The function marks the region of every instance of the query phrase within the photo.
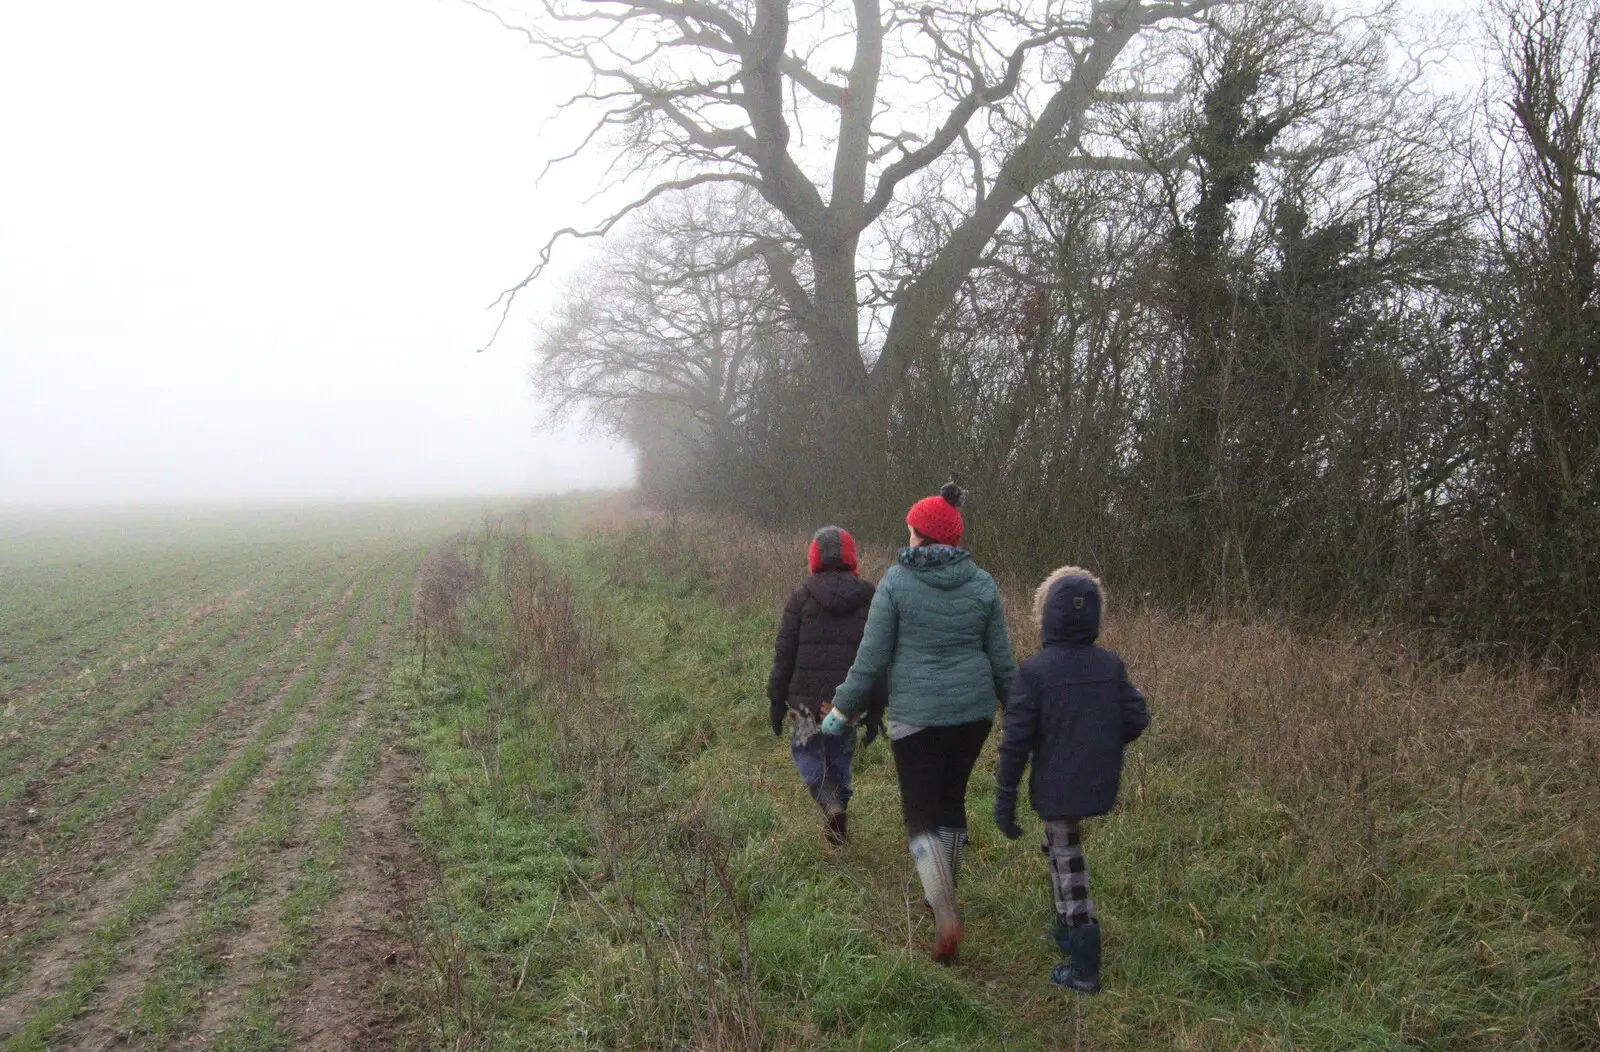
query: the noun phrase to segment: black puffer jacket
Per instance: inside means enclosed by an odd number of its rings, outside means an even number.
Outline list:
[[[843,682],[856,657],[875,587],[846,570],[825,570],[811,575],[791,595],[782,614],[767,691],[769,701],[775,706],[784,705],[819,720],[823,704],[832,700],[835,689]],[[883,682],[876,684],[868,708],[869,720],[882,712],[888,696]]]
[[[996,777],[998,791],[1014,793],[1027,763],[1032,764],[1028,795],[1033,809],[1044,819],[1079,818],[1103,814],[1111,810],[1117,798],[1125,744],[1139,737],[1151,721],[1145,698],[1128,680],[1125,665],[1115,652],[1093,645],[1100,628],[1101,594],[1094,581],[1072,574],[1052,583],[1041,606],[1042,650],[1020,664],[1006,712]]]

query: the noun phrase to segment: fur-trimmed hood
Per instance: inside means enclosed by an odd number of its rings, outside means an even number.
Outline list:
[[[1062,643],[1094,643],[1099,634],[1105,596],[1101,580],[1088,570],[1075,566],[1065,566],[1053,571],[1036,590],[1033,609],[1035,623],[1040,629],[1042,644],[1046,646]]]

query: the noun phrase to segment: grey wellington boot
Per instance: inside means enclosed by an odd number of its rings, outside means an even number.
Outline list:
[[[952,889],[959,889],[959,878],[965,847],[968,842],[968,833],[966,827],[941,827],[939,831],[944,847],[950,875]]]
[[[949,873],[952,890],[959,889],[959,876],[965,845],[969,842],[966,827],[938,827],[936,835],[942,855]],[[934,910],[931,903],[925,895],[922,904],[930,911]]]
[[[911,838],[910,851],[923,886],[925,898],[934,910],[937,932],[933,955],[934,960],[944,962],[954,960],[963,932],[947,861],[942,850],[939,837],[931,833],[923,833]]]

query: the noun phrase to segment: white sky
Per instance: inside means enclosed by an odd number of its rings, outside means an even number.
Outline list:
[[[474,355],[494,322],[486,304],[527,269],[546,230],[567,222],[584,172],[574,167],[534,188],[553,79],[521,43],[482,15],[450,0],[276,0],[268,5],[187,0],[0,1],[0,504],[364,497],[526,491],[629,480],[628,453],[587,435],[535,433],[541,418],[527,385],[534,296],[492,350]]]

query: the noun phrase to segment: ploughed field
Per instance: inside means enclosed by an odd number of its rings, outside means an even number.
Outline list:
[[[333,510],[16,515],[0,518],[0,1048],[255,1048],[385,1046],[389,1012],[376,997],[373,959],[392,935],[384,921],[405,885],[407,865],[387,663],[405,639],[416,569],[430,548],[475,518],[473,508],[373,507]]]

